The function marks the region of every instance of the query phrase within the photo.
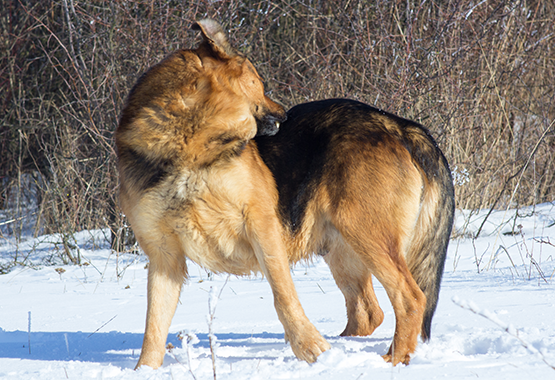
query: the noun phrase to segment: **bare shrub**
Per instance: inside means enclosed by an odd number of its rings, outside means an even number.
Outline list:
[[[3,234],[20,235],[23,224],[31,225],[35,233],[72,232],[109,226],[114,230],[115,248],[122,249],[126,242],[124,219],[117,210],[117,180],[113,133],[129,89],[143,71],[175,49],[194,46],[199,39],[189,28],[194,21],[207,16],[222,22],[237,47],[251,58],[264,78],[271,97],[289,106],[305,101],[334,97],[350,97],[428,125],[453,167],[467,177],[456,187],[457,207],[467,209],[513,207],[555,200],[555,21],[554,3],[539,0],[445,1],[421,0],[287,0],[274,2],[250,0],[213,1],[103,0],[88,2],[73,0],[12,0],[0,9],[0,150],[0,207],[2,211],[1,230]],[[26,174],[35,181],[21,181]]]

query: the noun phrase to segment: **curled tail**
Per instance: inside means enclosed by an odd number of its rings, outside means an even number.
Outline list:
[[[454,191],[452,178],[448,163],[435,141],[426,129],[415,123],[411,123],[404,128],[404,135],[405,141],[415,163],[421,171],[424,179],[424,185],[421,209],[411,243],[406,254],[406,259],[410,272],[427,299],[421,332],[421,336],[424,341],[429,340],[431,335],[431,322],[436,309],[442,275],[454,217]]]

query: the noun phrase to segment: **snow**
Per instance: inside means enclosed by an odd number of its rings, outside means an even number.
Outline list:
[[[0,240],[0,263],[13,261],[15,255],[26,260],[26,266],[18,266],[0,277],[0,379],[214,379],[209,339],[209,299],[213,310],[212,332],[215,337],[216,374],[218,379],[453,379],[474,378],[497,379],[554,379],[555,374],[555,205],[550,203],[519,210],[497,211],[489,215],[478,238],[472,239],[488,212],[456,212],[456,238],[451,241],[430,343],[419,343],[410,365],[393,367],[382,361],[393,335],[394,314],[383,288],[376,282],[375,289],[386,319],[371,337],[338,337],[346,322],[344,300],[323,260],[298,265],[291,271],[306,314],[333,347],[311,365],[297,360],[283,338],[283,331],[274,309],[271,291],[265,279],[259,277],[209,276],[207,272],[190,262],[190,279],[184,287],[168,340],[174,347],[168,350],[163,367],[157,370],[144,367],[134,371],[141,347],[146,311],[146,258],[142,255],[111,253],[104,237],[107,231],[84,231],[75,236],[85,266],[65,265],[57,261],[60,237],[54,235],[28,239],[17,244],[11,240]]]

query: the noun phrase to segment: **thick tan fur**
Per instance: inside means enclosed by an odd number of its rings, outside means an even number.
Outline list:
[[[385,360],[407,363],[415,349],[426,311],[435,309],[436,293],[431,306],[427,304],[427,296],[411,272],[422,278],[439,267],[435,258],[429,268],[418,252],[430,247],[428,235],[434,223],[442,190],[412,156],[396,122],[390,117],[377,115],[374,122],[385,128],[383,144],[369,144],[346,137],[329,146],[336,166],[327,165],[312,190],[298,227],[284,216],[282,200],[285,190],[279,186],[270,151],[279,151],[271,145],[273,137],[267,137],[267,145],[253,138],[257,135],[273,135],[285,117],[285,110],[265,96],[262,82],[251,63],[231,48],[220,26],[212,20],[203,20],[195,24],[205,39],[197,49],[177,51],[147,71],[131,91],[116,133],[120,179],[120,202],[140,245],[149,258],[147,321],[142,350],[138,364],[158,368],[163,362],[167,335],[187,272],[186,257],[212,271],[240,275],[263,272],[272,288],[277,313],[295,355],[311,363],[330,346],[307,318],[299,302],[289,269],[289,264],[322,253],[346,299],[348,323],[343,335],[369,335],[384,319],[372,287],[372,275],[383,284],[394,307],[397,322],[392,347]],[[345,185],[337,188],[337,178],[348,178]],[[435,289],[439,286],[436,279],[430,286]],[[417,132],[411,142],[422,138]]]

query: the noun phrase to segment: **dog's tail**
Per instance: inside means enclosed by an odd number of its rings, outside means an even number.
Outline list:
[[[405,141],[414,161],[423,173],[424,185],[421,209],[411,242],[406,253],[407,264],[412,275],[427,299],[421,332],[421,336],[424,341],[429,340],[431,335],[431,323],[437,304],[441,280],[454,217],[454,191],[452,178],[448,163],[435,141],[426,129],[420,125],[411,123],[404,128]]]

